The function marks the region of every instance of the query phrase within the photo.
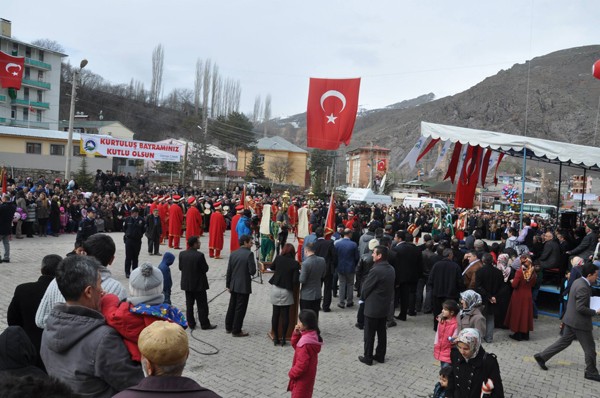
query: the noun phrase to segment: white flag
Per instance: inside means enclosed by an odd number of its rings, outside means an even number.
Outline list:
[[[399,170],[404,164],[408,163],[411,170],[413,170],[416,164],[417,159],[428,137],[421,136],[414,146],[405,158],[398,167]]]
[[[380,193],[378,194],[383,194],[384,192],[385,185],[387,174],[388,173],[386,173],[381,180],[378,192]]]
[[[499,152],[493,151],[491,155],[489,160],[487,172],[488,173],[494,168],[497,162],[498,158],[500,154]],[[487,175],[481,175],[482,172],[483,174],[483,167],[481,167],[480,170],[480,176],[479,181],[481,181],[483,187]]]
[[[459,183],[458,182],[461,177],[462,170],[464,161],[466,157],[467,153],[467,149],[469,148],[469,144],[467,143],[468,144],[463,144],[461,151],[457,168],[457,176],[455,179],[456,182]]]
[[[446,155],[453,143],[449,140],[446,140],[444,144],[436,161],[434,166],[431,170],[429,174],[431,176],[435,170],[439,165]]]

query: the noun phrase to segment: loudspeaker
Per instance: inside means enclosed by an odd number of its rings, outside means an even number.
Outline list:
[[[574,212],[566,212],[561,214],[560,219],[560,224],[559,222],[560,229],[571,229],[576,227],[577,223],[578,213]]]

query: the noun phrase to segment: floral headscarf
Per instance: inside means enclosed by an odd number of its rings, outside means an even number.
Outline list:
[[[467,308],[465,309],[461,309],[460,314],[461,316],[465,315],[469,315],[475,307],[482,305],[482,300],[481,295],[473,290],[466,290],[460,294],[460,298],[466,302]]]
[[[532,262],[530,258],[524,255],[522,255],[520,259],[521,264],[525,281],[529,282],[534,272],[534,268]]]
[[[510,258],[508,254],[504,253],[503,253],[498,256],[496,267],[497,268],[502,271],[504,278],[504,282],[507,282],[509,277],[510,277],[511,269],[509,262]]]
[[[472,328],[465,328],[460,331],[455,341],[458,343],[463,343],[469,346],[471,354],[470,358],[465,358],[465,361],[469,362],[468,361],[476,356],[477,356],[479,350],[481,346],[479,330]]]

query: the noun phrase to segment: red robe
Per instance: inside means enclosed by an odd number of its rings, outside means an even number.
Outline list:
[[[288,221],[292,228],[292,232],[295,233],[297,228],[298,218],[297,207],[293,204],[291,204],[288,208],[287,213],[288,217]]]
[[[169,223],[169,205],[166,203],[160,203],[158,206],[159,211],[159,215],[161,222],[161,231],[162,229],[161,238],[161,242],[165,240],[164,239],[168,237]]]
[[[212,249],[220,251],[223,249],[224,241],[224,234],[226,230],[226,224],[225,219],[222,213],[218,211],[216,211],[211,214],[209,226],[209,249]]]
[[[152,202],[149,207],[149,214],[152,214],[154,210],[154,209],[158,209],[159,204],[156,202]]]
[[[186,240],[193,236],[200,236],[200,234],[202,223],[202,216],[200,212],[196,206],[192,206],[187,210],[186,217]]]
[[[533,312],[532,289],[536,282],[536,273],[534,272],[528,282],[524,278],[522,267],[516,271],[512,284],[513,290],[505,320],[505,324],[511,331],[516,332],[527,333],[533,330]]]
[[[237,214],[232,218],[231,225],[231,229],[230,248],[230,252],[232,253],[240,247],[239,242],[239,237],[236,228],[239,221],[242,216],[241,214]]]
[[[168,225],[169,225],[168,231],[170,236],[180,237],[182,232],[183,214],[183,210],[179,205],[174,203],[170,206],[169,211],[169,221]]]

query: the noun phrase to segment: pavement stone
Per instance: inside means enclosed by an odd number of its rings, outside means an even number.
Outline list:
[[[225,333],[224,320],[229,298],[224,290],[229,241],[227,231],[222,261],[208,258],[210,269],[208,275],[211,288],[208,292],[211,322],[218,325],[217,329],[206,331],[198,329],[191,334],[190,344],[191,352],[184,374],[225,397],[285,397],[293,351],[291,347],[275,347],[266,335],[270,327],[271,307],[269,300],[269,275],[265,275],[262,284],[255,280],[244,326],[251,336],[244,338],[234,338]],[[320,313],[320,326],[325,343],[320,354],[314,397],[429,397],[438,378],[439,364],[432,356],[434,335],[431,315],[419,315],[388,329],[388,345],[386,363],[368,367],[358,361],[357,357],[362,354],[363,334],[355,326],[357,307],[341,309],[334,305],[331,313]],[[529,342],[515,342],[508,338],[509,331],[496,330],[493,344],[484,344],[485,349],[497,355],[500,366],[506,397],[570,397],[600,397],[599,384],[583,379],[584,365],[584,353],[577,342],[548,362],[549,371],[540,370],[532,356],[552,343],[558,337],[558,319],[540,315]],[[0,263],[0,331],[6,327],[6,312],[16,285],[38,279],[41,260],[47,254],[65,254],[72,250],[76,235],[62,235],[58,237],[38,237],[11,241],[11,263]],[[117,247],[115,261],[109,268],[115,277],[127,287],[128,281],[124,275],[124,247],[121,233],[111,233]],[[173,287],[172,302],[185,312],[185,298],[179,287],[180,273],[176,262],[172,265]],[[147,262],[158,265],[160,257],[148,255],[145,240],[140,255],[140,263]],[[206,234],[201,240],[201,250],[206,252],[209,238]],[[160,246],[162,254],[168,250],[166,246]],[[599,337],[597,328],[593,335]],[[178,251],[170,249],[176,256]]]

